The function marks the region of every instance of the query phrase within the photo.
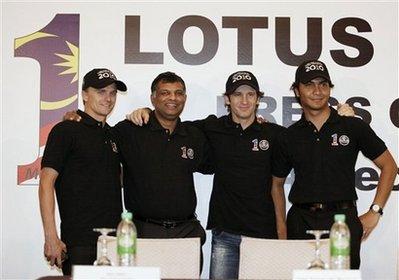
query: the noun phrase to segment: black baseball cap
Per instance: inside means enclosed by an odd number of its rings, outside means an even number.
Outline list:
[[[234,92],[239,86],[243,85],[247,85],[251,87],[257,91],[255,92],[259,92],[259,86],[258,82],[256,78],[251,72],[247,71],[239,71],[230,75],[226,83],[226,94],[229,94]]]
[[[97,68],[88,72],[84,77],[83,81],[82,90],[86,90],[88,87],[92,87],[98,89],[104,88],[105,87],[113,83],[115,83],[118,90],[122,91],[126,91],[127,87],[125,83],[117,79],[113,72],[108,69],[102,68]]]
[[[326,66],[323,62],[316,60],[309,60],[311,61],[306,61],[299,65],[296,71],[295,80],[295,84],[303,83],[303,84],[307,83],[313,79],[316,78],[320,77],[325,79],[329,82],[330,86],[332,84],[328,70]]]

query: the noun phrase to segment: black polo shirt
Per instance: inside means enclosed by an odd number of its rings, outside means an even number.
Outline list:
[[[347,200],[356,200],[357,196],[355,188],[355,166],[359,151],[369,159],[374,160],[387,149],[384,143],[366,123],[355,117],[340,117],[335,109],[330,108],[331,112],[328,119],[318,132],[315,126],[302,115],[301,119],[286,130],[281,136],[279,140],[280,145],[274,161],[274,175],[278,177],[286,177],[293,167],[295,174],[295,179],[289,195],[289,200],[293,203],[324,202],[329,202]]]
[[[175,130],[171,133],[160,125],[153,111],[148,124],[140,127],[126,120],[118,123],[115,127],[120,139],[124,166],[123,172],[126,208],[132,211],[134,216],[144,218],[163,220],[169,219],[178,220],[186,219],[195,213],[197,200],[194,187],[193,172],[196,172],[204,161],[209,150],[205,137],[201,131],[194,126],[178,121]]]
[[[230,115],[218,118],[213,115],[204,120],[195,122],[204,132],[209,140],[213,162],[215,166],[215,172],[210,204],[207,228],[223,230],[232,233],[254,237],[265,238],[277,238],[274,207],[271,195],[271,163],[272,155],[278,134],[282,132],[285,128],[273,123],[260,124],[255,120],[250,126],[243,130],[240,124],[234,123]]]
[[[96,227],[104,227],[115,228],[120,220],[120,214],[122,210],[119,152],[114,138],[110,132],[110,128],[107,124],[103,127],[101,122],[97,121],[79,109],[78,113],[82,118],[81,122],[64,121],[57,124],[51,131],[48,138],[42,160],[42,168],[47,167],[55,169],[59,174],[55,183],[55,188],[61,221],[61,238],[68,245],[95,245],[99,234],[92,230]]]

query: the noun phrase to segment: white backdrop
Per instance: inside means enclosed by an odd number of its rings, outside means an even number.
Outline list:
[[[217,97],[223,92],[225,81],[230,73],[242,69],[252,71],[258,78],[261,87],[271,99],[263,100],[259,112],[264,113],[269,110],[277,123],[283,124],[283,117],[291,119],[289,110],[292,106],[283,103],[294,95],[288,90],[294,78],[295,66],[290,65],[278,55],[276,40],[281,31],[277,26],[277,18],[289,18],[291,31],[289,46],[293,54],[302,55],[307,51],[308,18],[321,19],[321,48],[320,59],[327,64],[335,87],[332,96],[342,103],[353,97],[358,116],[371,118],[371,125],[384,140],[394,156],[398,160],[398,132],[397,125],[399,116],[397,109],[390,118],[391,105],[398,99],[398,32],[397,23],[398,15],[396,2],[367,3],[357,2],[346,3],[342,1],[331,3],[303,2],[255,2],[251,3],[231,2],[202,3],[198,2],[98,2],[27,2],[5,1],[2,5],[1,23],[2,62],[1,99],[1,159],[1,250],[0,279],[24,279],[59,273],[55,270],[50,270],[43,257],[43,236],[39,211],[36,178],[17,184],[17,166],[31,163],[36,160],[41,150],[39,142],[41,88],[41,67],[37,60],[25,57],[16,57],[14,49],[15,39],[31,34],[42,29],[52,21],[57,14],[79,14],[79,78],[94,67],[106,67],[112,69],[119,78],[128,84],[128,94],[119,95],[116,107],[109,120],[109,124],[115,124],[134,108],[149,105],[150,83],[159,72],[171,70],[185,78],[189,96],[181,119],[195,119],[222,112],[217,106]],[[398,198],[395,190],[388,202],[379,225],[372,235],[362,246],[362,272],[364,279],[396,279],[398,259]],[[208,54],[209,61],[194,66],[175,57],[177,40],[168,44],[168,35],[173,24],[185,16],[201,16],[205,22],[214,24],[219,43],[213,56]],[[356,57],[367,52],[367,44],[351,46],[332,34],[335,24],[347,18],[355,18],[367,23],[371,29],[366,32],[352,26],[347,27],[345,32],[367,40],[372,46],[372,56],[356,67],[349,67],[332,57],[331,50],[343,50],[349,61],[362,61]],[[140,46],[141,51],[163,53],[163,62],[157,64],[135,63],[125,63],[125,40],[133,35],[125,33],[125,16],[139,16],[141,25]],[[252,44],[252,60],[248,48],[243,54],[237,55],[238,44],[237,29],[224,27],[228,17],[260,17],[268,22],[267,28],[253,29],[253,41],[247,35],[242,39],[245,46]],[[215,47],[215,41],[207,41],[199,27],[188,27],[183,37],[184,52],[176,55],[195,59],[194,55],[201,52],[204,44]],[[212,177],[195,174],[195,179],[198,201],[197,213],[204,227],[206,222]],[[360,214],[367,210],[374,195],[374,191],[358,190]],[[205,246],[205,263],[202,277],[207,278],[209,268],[210,234]],[[376,182],[372,175],[365,172],[362,176],[365,190]],[[360,156],[356,170],[368,167],[375,168],[371,162]],[[276,109],[272,110],[272,101],[276,101]],[[79,107],[83,108],[79,95]],[[299,115],[295,114],[292,119],[298,119]],[[318,41],[313,38],[311,45]],[[398,188],[398,177],[395,182]],[[287,194],[290,188],[286,185]]]

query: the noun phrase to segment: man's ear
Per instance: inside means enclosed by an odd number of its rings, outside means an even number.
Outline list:
[[[82,93],[82,100],[85,102],[89,101],[88,100],[88,92],[84,90],[83,89],[81,95]]]
[[[228,95],[224,95],[225,106],[226,105],[230,105],[230,100]]]
[[[295,87],[294,90],[295,95],[298,99],[300,96],[298,89],[298,88]]]

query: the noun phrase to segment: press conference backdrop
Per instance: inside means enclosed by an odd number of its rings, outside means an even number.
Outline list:
[[[2,1],[2,77],[1,88],[2,121],[1,254],[1,278],[30,278],[60,273],[49,268],[43,257],[43,237],[38,202],[37,187],[40,162],[48,133],[66,111],[83,108],[80,91],[83,74],[95,67],[106,67],[112,69],[120,79],[127,82],[129,92],[118,96],[117,105],[109,119],[111,125],[123,119],[125,114],[138,107],[149,106],[150,84],[158,73],[170,70],[182,76],[186,80],[188,97],[182,119],[190,120],[203,118],[210,114],[225,114],[221,96],[228,74],[238,70],[250,70],[257,76],[265,95],[258,111],[270,121],[288,126],[300,117],[300,109],[289,89],[297,65],[305,59],[319,58],[328,65],[335,87],[332,93],[331,105],[346,102],[353,106],[357,115],[370,124],[384,140],[394,156],[398,160],[398,51],[397,2],[391,2],[255,2],[235,1],[210,3],[204,2],[86,2],[82,1],[54,2]],[[365,279],[395,279],[397,275],[398,253],[398,198],[396,190],[390,198],[378,227],[362,247],[362,274]],[[356,170],[356,186],[359,197],[359,213],[366,211],[372,201],[380,171],[360,154]],[[197,213],[204,227],[206,223],[212,177],[196,174],[195,179],[198,201]],[[205,263],[202,277],[208,278],[210,247],[210,234],[204,249]],[[288,194],[291,179],[285,187]],[[398,190],[398,177],[395,183]]]

